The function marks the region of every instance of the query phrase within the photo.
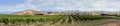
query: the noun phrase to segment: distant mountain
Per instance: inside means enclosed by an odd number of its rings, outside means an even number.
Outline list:
[[[67,11],[62,11],[62,13],[69,14],[81,14],[86,13],[86,12],[75,10],[65,10]]]
[[[115,12],[103,11],[88,11],[90,12],[84,11],[75,10],[71,10],[59,11],[54,11],[50,12],[46,11],[40,11],[28,9],[26,10],[15,12],[12,14],[23,15],[34,15],[38,14],[43,15],[49,15],[62,14],[89,14],[96,15],[100,14],[98,15],[105,14],[109,14],[114,15],[119,14],[120,16],[120,12]],[[4,13],[4,12],[3,11],[3,13]]]
[[[41,11],[34,10],[28,9],[27,10],[19,11],[20,12],[16,12],[13,14],[24,15],[32,15],[39,14],[43,14],[43,12]]]

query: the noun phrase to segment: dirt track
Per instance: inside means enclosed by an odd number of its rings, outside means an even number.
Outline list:
[[[116,21],[109,23],[102,25],[100,26],[120,26],[120,20],[119,20],[117,21]]]

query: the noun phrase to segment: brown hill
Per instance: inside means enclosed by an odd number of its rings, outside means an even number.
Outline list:
[[[13,14],[22,15],[44,15],[44,12],[39,11],[35,10],[27,9],[27,10],[16,12]]]

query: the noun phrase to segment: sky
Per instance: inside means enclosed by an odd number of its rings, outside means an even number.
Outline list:
[[[72,10],[86,11],[120,11],[120,0],[0,0],[0,13],[8,13],[20,11],[28,9],[36,10],[47,11],[59,11]]]

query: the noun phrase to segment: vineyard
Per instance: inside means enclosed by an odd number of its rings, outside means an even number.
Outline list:
[[[117,19],[110,17],[103,16],[99,16],[85,15],[0,15],[0,26],[98,26],[105,23],[114,21]]]

